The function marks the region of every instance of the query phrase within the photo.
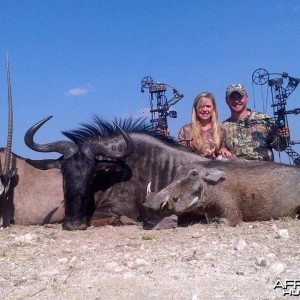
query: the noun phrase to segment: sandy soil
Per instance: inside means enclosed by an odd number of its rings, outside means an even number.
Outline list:
[[[274,289],[277,280],[300,279],[300,220],[290,219],[282,219],[277,221],[246,223],[234,228],[222,227],[216,224],[198,224],[187,227],[157,231],[143,230],[140,226],[106,227],[91,227],[85,231],[68,232],[62,230],[61,225],[35,226],[14,226],[0,231],[0,289],[2,299],[191,299],[293,299],[298,297],[283,296],[283,289]]]

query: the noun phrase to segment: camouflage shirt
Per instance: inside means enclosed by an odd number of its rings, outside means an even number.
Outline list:
[[[192,148],[190,144],[190,140],[191,138],[190,136],[191,124],[186,124],[179,130],[178,137],[178,142],[189,150],[203,156],[210,158],[214,158],[219,155],[217,154],[215,150],[216,143],[215,143],[213,135],[213,130],[212,128],[207,130],[203,132],[203,136],[204,146],[202,150],[200,151]],[[221,126],[221,143],[220,148],[224,146],[225,144],[225,131]]]
[[[223,122],[223,125],[226,131],[226,148],[238,157],[246,159],[246,160],[273,161],[274,159],[272,148],[278,151],[283,151],[287,146],[287,139],[278,137],[276,133],[277,129],[273,120],[270,116],[265,113],[255,112],[250,111],[250,115],[243,120],[239,120],[237,121],[230,118]]]

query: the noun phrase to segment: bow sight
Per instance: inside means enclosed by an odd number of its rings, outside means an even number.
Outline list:
[[[274,117],[276,125],[280,128],[288,126],[287,114],[300,114],[300,108],[296,108],[292,110],[286,110],[287,99],[290,95],[296,88],[300,81],[300,79],[295,78],[290,76],[285,72],[281,74],[279,73],[268,73],[264,68],[259,68],[253,72],[252,76],[252,80],[254,84],[259,85],[263,85],[267,83],[271,89],[272,101],[272,105]],[[287,137],[287,142],[288,146],[285,150],[289,157],[291,157],[296,165],[300,165],[300,155],[292,149],[291,145],[300,144],[300,141],[292,141]],[[274,75],[279,75],[282,77],[276,78],[269,78]],[[287,80],[287,83],[285,87],[283,85],[285,80]]]
[[[179,100],[183,98],[183,94],[177,91],[175,88],[168,84],[160,82],[153,82],[153,79],[149,76],[145,76],[141,82],[141,92],[144,93],[144,89],[148,89],[150,96],[150,108],[152,128],[160,133],[162,133],[167,136],[171,135],[169,134],[168,126],[167,117],[177,118],[177,111],[169,111],[170,106],[176,104]],[[172,88],[173,98],[168,101],[166,94],[168,87]]]

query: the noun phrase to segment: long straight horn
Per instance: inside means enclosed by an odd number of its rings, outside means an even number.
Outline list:
[[[4,164],[3,175],[6,176],[10,167],[11,157],[12,140],[13,126],[13,111],[12,98],[11,83],[10,74],[9,57],[7,52],[6,63],[7,79],[8,99],[8,106],[9,110],[8,119],[8,127],[7,144],[5,156],[5,160]]]

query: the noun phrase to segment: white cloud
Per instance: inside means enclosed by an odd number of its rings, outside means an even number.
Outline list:
[[[74,87],[76,88],[71,88],[69,91],[65,93],[66,96],[73,97],[83,96],[89,93],[90,91],[90,89],[89,88],[79,87]]]

